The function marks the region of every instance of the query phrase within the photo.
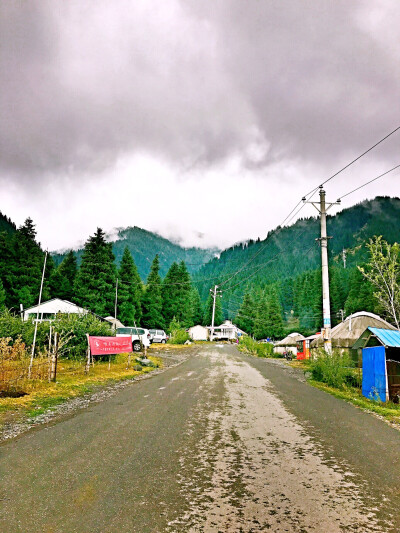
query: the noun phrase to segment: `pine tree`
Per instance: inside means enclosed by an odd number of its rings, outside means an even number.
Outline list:
[[[192,323],[191,325],[199,325],[203,324],[204,312],[202,306],[199,292],[197,288],[193,287],[191,291],[191,305],[192,311],[191,315]]]
[[[12,289],[11,301],[13,306],[17,307],[21,302],[24,307],[29,307],[38,301],[44,261],[44,253],[41,248],[39,243],[36,242],[36,231],[32,219],[27,218],[24,224],[13,234],[11,243],[13,260],[10,266],[10,273],[9,278]],[[49,266],[46,270],[45,283],[42,300],[47,299],[49,295],[47,285],[50,268],[53,264],[49,260]]]
[[[105,241],[105,235],[102,229],[98,228],[95,234],[89,238],[85,245],[80,268],[76,277],[74,287],[77,303],[101,316],[114,315],[116,274],[116,268],[114,262],[114,256],[112,250],[112,244]]]
[[[190,276],[184,261],[181,261],[178,267],[179,277],[179,283],[178,300],[179,312],[177,316],[179,317],[180,321],[185,328],[189,327],[193,325],[193,320],[192,316],[193,312],[191,296],[192,287],[191,282]]]
[[[71,249],[58,267],[56,276],[60,281],[60,288],[58,291],[59,296],[57,297],[70,301],[74,301],[75,296],[74,291],[74,284],[77,273],[77,261],[75,255]]]
[[[1,279],[0,280],[0,312],[4,310],[6,302],[6,295]]]
[[[180,277],[179,265],[175,262],[173,262],[168,271],[162,283],[162,291],[163,313],[166,324],[170,324],[171,320],[175,317],[179,322],[181,318],[179,305]]]
[[[268,303],[268,310],[266,319],[267,323],[269,336],[275,339],[282,337],[284,332],[282,314],[282,310],[276,289],[272,287],[269,292]]]
[[[161,289],[161,279],[159,273],[159,258],[157,254],[152,263],[150,272],[147,281],[142,301],[143,316],[142,321],[144,327],[151,329],[158,328],[163,329],[165,328],[165,324],[162,312],[163,307]]]
[[[117,316],[123,323],[129,326],[140,323],[142,315],[141,305],[142,295],[142,283],[135,263],[128,247],[125,248],[118,273],[118,299]]]
[[[248,335],[253,334],[255,315],[255,303],[252,298],[250,292],[246,292],[244,296],[242,304],[237,314],[236,318],[236,322],[240,329],[244,330]]]
[[[253,330],[254,337],[257,339],[262,339],[272,335],[271,330],[271,326],[268,321],[270,316],[269,313],[269,307],[267,299],[265,296],[260,298],[256,308]]]

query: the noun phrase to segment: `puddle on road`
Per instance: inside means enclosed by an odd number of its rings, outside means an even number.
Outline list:
[[[202,427],[202,438],[195,440],[195,448],[182,453],[180,486],[187,501],[187,510],[180,518],[169,524],[168,532],[252,532],[271,531],[275,533],[286,532],[313,532],[322,533],[357,532],[361,533],[390,531],[390,524],[383,524],[377,519],[378,503],[367,505],[362,495],[366,489],[355,482],[355,475],[346,465],[324,460],[323,450],[310,437],[294,416],[289,413],[274,392],[272,385],[255,369],[247,364],[238,363],[220,352],[208,355],[211,363],[208,377],[204,384],[204,399],[188,431],[195,433],[197,427]],[[218,396],[215,392],[216,382],[224,382],[224,392]]]

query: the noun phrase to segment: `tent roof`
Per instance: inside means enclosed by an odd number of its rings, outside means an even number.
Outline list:
[[[274,344],[276,345],[274,346],[296,346],[297,342],[301,340],[304,340],[305,338],[302,334],[295,332],[288,334],[284,339],[283,339]]]
[[[60,313],[72,313],[85,314],[89,311],[71,302],[57,298],[55,298],[42,303],[38,307],[38,305],[28,308],[24,310],[24,314],[36,314],[39,309],[39,313],[48,313],[53,314]]]
[[[400,331],[396,330],[381,328],[368,327],[363,333],[353,346],[354,349],[359,348],[364,348],[368,343],[371,337],[374,336],[383,346],[388,347],[393,347],[400,348]]]
[[[367,312],[362,311],[353,314],[346,318],[345,321],[334,327],[331,331],[332,347],[349,348],[353,348],[354,343],[358,340],[362,333],[369,327],[382,328],[390,330],[395,330],[394,326],[393,326],[377,315]],[[320,336],[312,342],[310,347],[319,347],[323,345],[323,336]]]

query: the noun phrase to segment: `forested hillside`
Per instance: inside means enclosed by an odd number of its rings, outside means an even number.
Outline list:
[[[257,240],[238,244],[226,250],[202,268],[194,278],[204,301],[208,295],[209,288],[216,283],[221,285],[224,317],[234,318],[239,314],[237,321],[247,330],[256,328],[258,338],[269,335],[277,337],[285,331],[297,329],[307,333],[320,329],[322,316],[321,297],[320,251],[317,239],[319,235],[319,220],[314,217],[299,220],[290,227],[279,227],[270,233],[264,241]],[[373,200],[360,203],[333,216],[328,216],[327,224],[329,239],[331,306],[333,324],[337,323],[341,316],[360,310],[379,312],[371,287],[362,277],[356,266],[362,264],[367,258],[366,242],[374,235],[381,235],[390,243],[400,240],[400,198],[378,197]],[[265,319],[271,306],[283,317],[271,329],[271,317]],[[346,257],[346,268],[343,259],[343,249]],[[255,326],[257,315],[259,319]]]
[[[131,253],[137,266],[141,279],[144,281],[149,274],[152,261],[155,255],[159,254],[160,270],[160,275],[165,276],[172,263],[183,261],[186,263],[189,272],[192,273],[196,271],[204,264],[220,251],[216,249],[184,248],[156,234],[137,227],[130,227],[123,229],[119,229],[117,239],[113,241],[112,248],[118,264],[120,263],[126,246]],[[52,255],[56,265],[60,264],[67,253],[53,253]],[[74,252],[80,265],[83,249]]]

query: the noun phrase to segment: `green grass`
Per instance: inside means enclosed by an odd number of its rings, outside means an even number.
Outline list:
[[[309,384],[338,398],[353,404],[357,407],[369,412],[373,413],[383,418],[400,429],[400,404],[396,404],[392,402],[384,402],[371,400],[363,396],[360,388],[354,387],[344,383],[340,388],[331,386],[327,384],[312,378],[311,372],[310,376],[307,380]],[[310,372],[312,365],[312,361],[300,361],[296,360],[289,364],[293,367],[302,369],[305,372]],[[352,371],[357,373],[357,370]]]
[[[111,365],[111,370],[108,369],[108,362],[98,362],[90,370],[88,374],[84,373],[83,366],[77,370],[77,361],[60,360],[59,371],[56,383],[45,380],[35,380],[30,388],[26,390],[27,394],[16,398],[10,397],[0,398],[0,427],[6,423],[23,420],[29,418],[34,418],[41,415],[50,409],[59,405],[73,398],[80,397],[94,392],[100,388],[126,380],[130,380],[139,375],[151,372],[155,368],[149,367],[143,367],[141,371],[132,370],[134,362],[132,359],[130,368],[126,369],[127,363],[126,358],[122,354]],[[157,366],[163,366],[160,358],[149,356]]]

